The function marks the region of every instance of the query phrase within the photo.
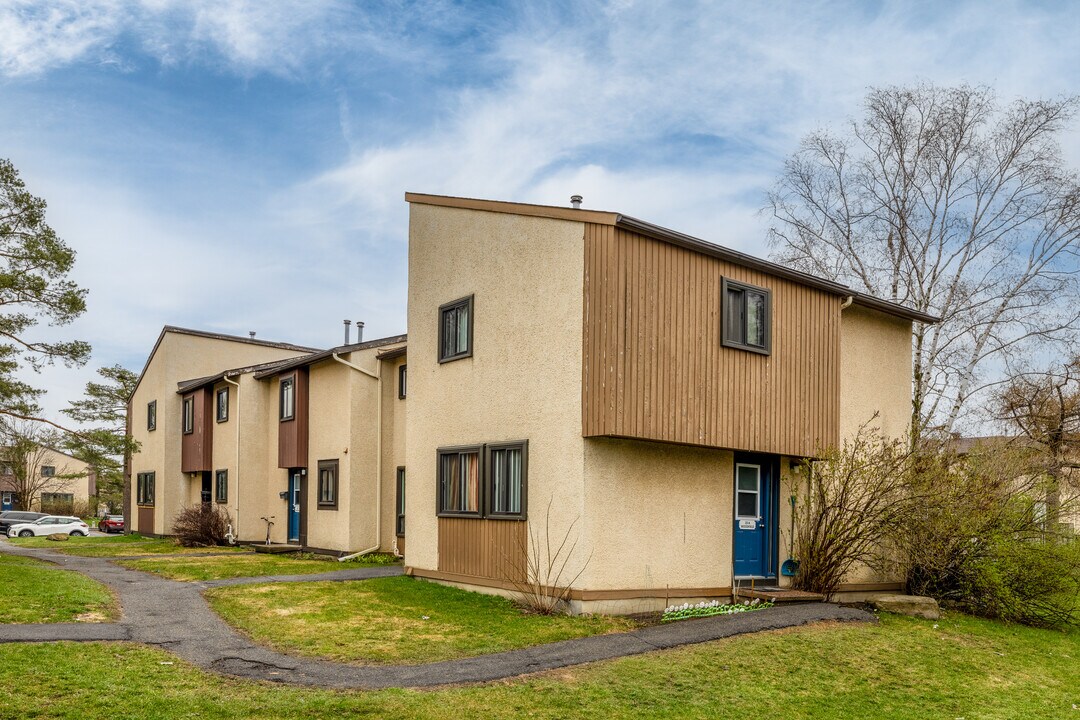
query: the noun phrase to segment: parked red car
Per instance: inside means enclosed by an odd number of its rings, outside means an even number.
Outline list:
[[[101,519],[98,525],[98,530],[105,533],[118,532],[123,532],[124,528],[124,520],[122,515],[107,515]]]

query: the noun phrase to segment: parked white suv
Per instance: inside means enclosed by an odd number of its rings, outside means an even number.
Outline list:
[[[12,525],[8,530],[8,537],[21,537],[44,536],[55,534],[67,534],[73,536],[87,536],[89,532],[89,526],[79,518],[64,516],[45,516],[33,522]]]

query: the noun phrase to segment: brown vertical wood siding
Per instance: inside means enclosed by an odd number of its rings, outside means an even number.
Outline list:
[[[154,521],[155,508],[151,506],[137,506],[137,522],[138,520],[137,531],[141,534],[150,535],[155,534]]]
[[[523,580],[526,574],[526,557],[528,537],[526,521],[517,521],[443,517],[438,519],[439,571],[508,581]]]
[[[275,388],[273,418],[280,418],[280,380],[294,374],[296,378],[295,389],[295,406],[293,420],[278,421],[278,456],[279,468],[306,468],[308,460],[308,436],[309,415],[308,400],[309,390],[307,368],[299,368],[277,377]]]
[[[213,397],[212,388],[201,388],[190,393],[194,398],[193,433],[182,434],[182,449],[181,472],[199,472],[212,470],[213,458]]]
[[[840,297],[612,226],[586,224],[584,242],[583,435],[634,438],[807,457],[838,441],[839,424]],[[771,356],[721,346],[721,280],[722,276],[772,291]]]

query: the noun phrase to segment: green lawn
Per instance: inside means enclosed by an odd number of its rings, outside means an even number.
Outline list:
[[[195,581],[280,574],[306,574],[336,571],[359,567],[390,564],[384,561],[382,556],[366,561],[361,559],[340,563],[329,557],[307,554],[300,556],[247,553],[242,555],[221,557],[196,557],[148,559],[120,561],[125,567],[150,572],[175,580]]]
[[[0,553],[0,588],[4,589],[4,602],[0,604],[0,623],[44,623],[80,621],[101,622],[112,620],[119,615],[113,596],[105,586],[78,573],[61,569],[47,562]]]
[[[133,534],[113,537],[73,537],[63,542],[51,541],[44,537],[30,538],[12,538],[7,541],[15,546],[47,549],[65,554],[89,557],[112,557],[179,553],[192,554],[215,552],[250,552],[249,548],[235,547],[197,548],[183,548],[170,538],[149,538]]]
[[[1080,700],[1080,635],[1033,630],[966,618],[949,618],[937,624],[887,616],[880,625],[827,625],[738,638],[552,672],[519,680],[432,691],[330,692],[244,682],[198,671],[163,651],[127,644],[38,645],[0,645],[0,681],[6,689],[4,708],[19,708],[18,717],[81,720],[87,717],[236,720],[275,717],[283,720],[331,717],[428,718],[731,718],[949,720],[1078,719]]]
[[[609,617],[544,617],[525,614],[504,598],[469,592],[407,577],[395,577],[348,582],[315,582],[230,587],[211,590],[206,595],[212,607],[229,622],[262,643],[290,653],[324,657],[347,662],[378,664],[394,663],[409,664],[480,655],[554,641],[630,629],[637,625],[628,619]]]

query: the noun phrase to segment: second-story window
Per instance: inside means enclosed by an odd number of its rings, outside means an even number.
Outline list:
[[[280,420],[290,420],[294,418],[295,414],[295,376],[291,376],[280,380]]]
[[[771,297],[770,290],[723,278],[722,283],[723,311],[722,345],[764,354],[771,353]]]
[[[147,430],[152,431],[156,429],[156,419],[157,403],[156,400],[147,404]]]
[[[54,477],[56,473],[56,469],[55,466],[49,465],[41,465],[41,477]]]
[[[229,412],[229,387],[224,387],[216,391],[216,421],[220,423],[228,420]]]
[[[183,434],[189,434],[193,432],[194,426],[194,396],[190,395],[183,398],[182,405],[182,430]]]
[[[439,354],[438,359],[440,363],[468,357],[472,355],[473,296],[469,296],[441,306],[439,310]]]

